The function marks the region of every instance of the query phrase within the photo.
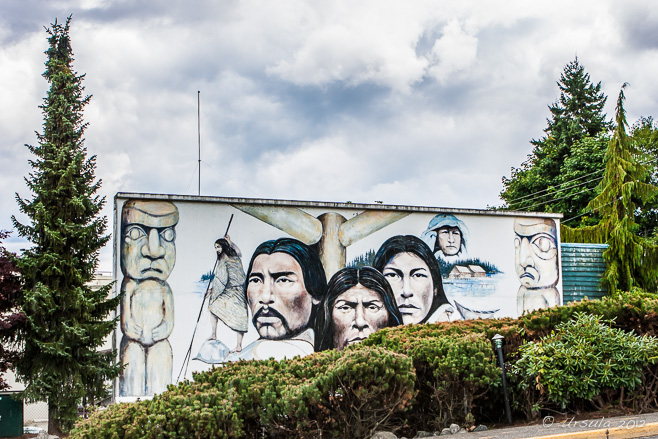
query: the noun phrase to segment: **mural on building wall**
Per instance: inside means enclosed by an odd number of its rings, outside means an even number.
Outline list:
[[[449,302],[444,292],[442,280],[437,261],[427,244],[417,237],[412,235],[399,235],[390,238],[384,242],[377,252],[373,261],[373,267],[382,273],[391,286],[399,309],[402,315],[404,324],[413,324],[442,321],[449,321],[458,319],[454,309]]]
[[[517,218],[514,222],[515,268],[521,284],[517,296],[517,311],[519,315],[526,311],[530,311],[554,306],[561,303],[560,294],[556,287],[559,277],[557,228],[554,220],[545,218]]]
[[[119,380],[119,396],[128,398],[150,395],[164,390],[179,370],[179,380],[223,362],[267,358],[283,359],[327,349],[341,349],[358,342],[381,328],[400,325],[519,315],[527,310],[561,304],[557,226],[553,218],[515,217],[505,214],[454,214],[394,209],[361,209],[347,205],[333,205],[327,209],[316,204],[236,203],[228,199],[217,202],[172,197],[172,202],[139,198],[117,198],[117,268],[123,275],[120,282],[122,292],[120,356],[125,369]]]
[[[313,352],[315,340],[313,328],[313,319],[326,293],[326,280],[324,270],[317,253],[307,245],[295,238],[282,238],[267,241],[258,246],[251,258],[247,272],[247,285],[246,294],[252,316],[252,322],[260,338],[247,346],[243,351],[230,354],[224,361],[231,361],[274,358],[279,359],[301,355],[307,355]]]
[[[476,257],[472,258],[468,256],[466,241],[469,241],[469,230],[467,226],[462,220],[451,214],[438,214],[431,219],[426,230],[420,235],[424,242],[432,249],[438,261],[445,288],[454,295],[460,291],[471,293],[480,290],[484,292],[496,290],[498,280],[494,275],[501,273],[494,264]],[[454,304],[457,311],[456,318],[466,319],[481,318],[494,318],[498,309],[472,309],[455,300]]]
[[[245,205],[235,205],[235,207],[299,239],[308,245],[315,245],[326,272],[328,278],[346,265],[346,248],[352,244],[385,227],[407,216],[411,212],[389,211],[365,211],[348,220],[338,212],[326,212],[316,218],[298,208]]]
[[[200,349],[198,354],[194,359],[211,364],[222,363],[227,354],[241,352],[243,339],[248,330],[248,314],[245,290],[245,275],[241,260],[242,254],[236,244],[232,242],[227,232],[224,237],[216,240],[214,246],[217,256],[206,295],[208,303],[208,312],[211,324],[210,335]],[[220,321],[229,328],[236,333],[236,343],[234,348],[230,349],[221,341],[217,339],[217,326]]]
[[[120,264],[123,277],[121,285],[122,299],[120,313],[121,330],[123,334],[120,344],[120,359],[124,368],[120,377],[119,395],[123,396],[134,395],[150,395],[161,392],[171,383],[173,357],[172,348],[168,340],[174,328],[174,305],[173,294],[167,280],[173,269],[176,261],[175,228],[179,218],[178,210],[172,202],[160,201],[130,200],[123,205],[121,217],[121,239]]]
[[[385,327],[391,327],[403,324],[403,316],[398,308],[394,294],[389,283],[381,273],[372,267],[352,268],[347,266],[334,274],[328,284],[326,297],[321,306],[316,318],[315,327],[316,336],[315,345],[315,351],[321,351],[334,348],[341,350],[350,345],[360,342],[376,331]]]
[[[423,240],[433,251],[437,257],[447,261],[454,262],[460,258],[465,260],[466,256],[466,243],[468,239],[468,229],[464,223],[453,215],[449,214],[440,214],[433,217],[427,228],[420,236]]]

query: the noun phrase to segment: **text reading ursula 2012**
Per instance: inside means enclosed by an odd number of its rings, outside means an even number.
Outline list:
[[[604,417],[591,420],[577,420],[573,417],[564,421],[556,423],[553,416],[547,416],[543,418],[543,426],[547,428],[555,426],[555,427],[568,428],[623,428],[630,429],[638,427],[642,427],[646,424],[646,420],[633,418],[629,419],[607,419]]]

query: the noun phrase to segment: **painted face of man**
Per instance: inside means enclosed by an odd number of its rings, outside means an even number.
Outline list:
[[[313,304],[317,305],[319,301],[313,298],[305,287],[302,269],[297,261],[290,255],[280,252],[275,252],[269,255],[263,254],[256,257],[253,262],[251,271],[248,276],[247,296],[253,317],[253,322],[262,339],[279,339],[288,338],[302,331],[308,326]]]
[[[122,212],[121,264],[124,275],[136,280],[151,279],[167,280],[175,264],[176,255],[175,246],[175,226],[178,221],[178,211],[175,205],[171,202],[131,200],[124,205]]]
[[[332,310],[332,318],[334,330],[333,343],[336,349],[341,350],[351,344],[357,343],[365,339],[371,334],[382,328],[388,326],[388,312],[380,296],[377,292],[358,284],[337,297]]]
[[[405,324],[419,323],[426,317],[431,307],[434,294],[434,288],[429,266],[419,257],[415,253],[403,252],[396,255],[387,263],[383,270],[383,274],[391,286],[398,306]]]
[[[457,227],[451,227],[448,226],[440,228],[437,232],[437,242],[440,249],[445,256],[453,256],[458,254],[461,247],[462,237],[460,229]]]
[[[515,237],[515,263],[516,271],[522,286],[531,289],[554,287],[557,283],[558,279],[557,239],[555,222],[551,219],[517,218],[514,223]]]

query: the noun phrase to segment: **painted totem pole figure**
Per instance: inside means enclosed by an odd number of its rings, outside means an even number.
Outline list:
[[[234,207],[250,215],[287,233],[308,245],[317,245],[317,249],[326,274],[327,281],[338,271],[346,265],[346,248],[352,244],[389,225],[409,215],[411,212],[370,210],[362,212],[348,220],[337,212],[327,212],[316,218],[298,208],[278,206],[276,207],[235,204]]]
[[[555,221],[551,219],[531,218],[515,218],[514,224],[515,238],[515,268],[521,284],[517,296],[517,310],[519,315],[537,309],[552,307],[560,304],[560,295],[556,287],[559,277],[557,238],[557,233]]]
[[[173,203],[166,201],[130,200],[123,205],[121,219],[121,269],[124,276],[121,287],[123,298],[121,304],[121,329],[123,333],[120,348],[121,362],[124,368],[120,378],[119,390],[120,396],[137,396],[152,395],[166,390],[166,386],[172,382],[173,353],[168,338],[173,331],[174,321],[174,307],[173,294],[167,280],[174,266],[176,257],[175,240],[175,228],[179,218],[178,209]]]
[[[277,240],[266,241],[258,246],[253,254],[247,270],[247,300],[253,316],[252,320],[260,338],[247,346],[242,351],[229,354],[224,361],[231,361],[274,358],[279,359],[310,355],[314,350],[315,335],[313,330],[315,314],[326,293],[326,279],[323,267],[316,252],[304,243],[292,238],[282,238]]]

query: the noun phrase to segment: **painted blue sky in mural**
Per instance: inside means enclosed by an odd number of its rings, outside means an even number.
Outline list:
[[[529,139],[541,137],[550,104],[559,95],[555,84],[564,65],[577,55],[594,81],[602,81],[605,93],[615,96],[621,84],[628,81],[628,121],[657,113],[658,85],[655,80],[658,15],[651,2],[618,0],[571,2],[465,2],[319,1],[164,1],[144,3],[132,0],[3,0],[0,6],[0,95],[4,104],[0,110],[0,229],[11,229],[10,214],[19,214],[13,194],[30,195],[21,177],[30,173],[26,143],[35,143],[43,119],[38,108],[48,87],[42,77],[46,36],[42,26],[73,13],[72,36],[76,71],[87,74],[86,91],[94,96],[86,111],[88,151],[98,155],[98,175],[103,181],[102,194],[111,199],[117,191],[186,194],[197,194],[197,91],[201,90],[202,195],[355,202],[480,208],[497,204],[502,175],[509,175],[511,166],[519,166],[531,149]],[[101,255],[101,270],[111,269],[111,252],[108,247]],[[14,235],[6,246],[16,252],[26,244]],[[612,115],[614,99],[605,108]],[[104,212],[111,215],[111,201]]]

